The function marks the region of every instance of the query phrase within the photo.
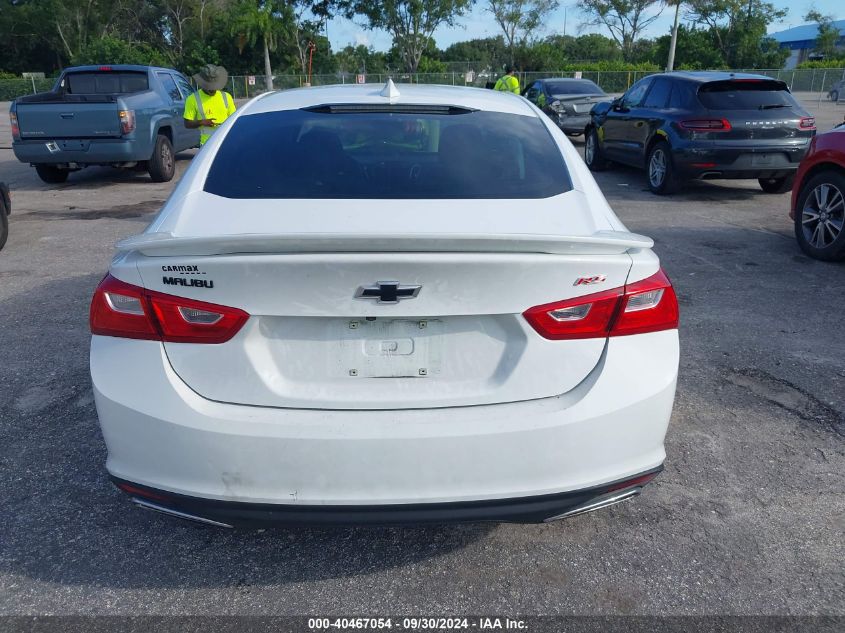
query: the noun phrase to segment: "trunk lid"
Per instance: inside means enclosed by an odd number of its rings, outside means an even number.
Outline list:
[[[252,316],[236,337],[223,344],[165,343],[166,353],[176,374],[201,396],[223,402],[272,407],[328,409],[398,409],[480,405],[548,397],[568,392],[584,380],[600,360],[607,339],[552,341],[540,337],[521,315],[533,306],[624,285],[632,262],[628,254],[572,255],[505,252],[267,253],[229,255],[134,257],[146,288],[240,308]],[[398,282],[403,293],[417,295],[386,304],[364,291],[394,300],[396,287],[380,288],[379,283]],[[606,275],[602,286],[574,285],[578,278]]]
[[[561,95],[553,95],[553,99],[560,102],[560,106],[564,111],[572,113],[581,114],[589,113],[593,106],[597,103],[608,100],[607,95],[587,95],[563,94]]]
[[[235,338],[221,345],[170,343],[164,345],[174,371],[195,391],[210,399],[257,406],[329,409],[378,409],[462,406],[524,400],[564,394],[585,379],[601,358],[605,339],[550,341],[539,336],[521,315],[530,307],[624,285],[631,265],[630,249],[649,249],[652,240],[623,231],[590,207],[591,203],[581,191],[573,190],[552,198],[531,200],[232,200],[204,192],[178,193],[147,233],[119,244],[149,289],[242,309],[252,316]],[[417,296],[389,304],[355,296],[391,280],[405,287],[420,286]],[[607,280],[597,285],[574,285],[579,278],[605,275]]]

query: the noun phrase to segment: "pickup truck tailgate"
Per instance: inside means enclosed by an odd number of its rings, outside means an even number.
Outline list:
[[[19,103],[17,107],[18,122],[22,139],[37,139],[42,138],[46,140],[77,138],[98,138],[121,137],[119,114],[119,104],[115,101],[100,103],[87,102],[83,103],[55,102],[35,103]]]

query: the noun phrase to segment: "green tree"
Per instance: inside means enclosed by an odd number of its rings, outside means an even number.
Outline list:
[[[361,45],[355,46],[349,45],[336,53],[337,71],[344,74],[349,73],[355,74],[360,73],[383,73],[387,71],[386,53],[376,51],[371,47]]]
[[[259,43],[262,47],[267,90],[273,90],[273,76],[270,56],[270,52],[276,49],[280,37],[285,27],[283,14],[291,9],[279,0],[239,0],[233,10],[230,32],[236,39],[240,53],[247,45],[254,46]]]
[[[544,23],[547,17],[559,5],[558,0],[488,0],[487,11],[491,13],[503,32],[510,57],[509,61],[510,65],[514,65],[516,61],[516,49],[525,49],[529,43],[529,39],[535,35],[535,31]]]
[[[578,6],[581,11],[588,16],[587,24],[605,27],[620,48],[625,61],[632,61],[634,56],[635,42],[642,32],[646,28],[658,18],[663,9],[664,5],[657,0],[579,0]]]
[[[475,39],[455,43],[446,48],[441,55],[441,59],[446,62],[471,62],[473,70],[477,72],[499,68],[508,62],[509,54],[503,36]]]
[[[436,28],[442,25],[453,26],[459,17],[465,14],[473,0],[347,0],[342,4],[345,14],[349,17],[359,16],[366,20],[366,28],[384,30],[391,34],[394,46],[401,52],[405,68],[408,72],[415,72],[428,42]]]
[[[331,16],[336,3],[332,0],[319,0],[315,2],[307,0],[288,0],[287,4],[289,8],[285,29],[283,33],[284,44],[295,51],[297,63],[297,71],[304,74],[308,72],[309,61],[312,57],[312,47],[314,59],[319,58],[324,67],[332,57],[328,40],[320,34],[324,30],[326,22]]]
[[[123,41],[131,47],[141,44],[167,55],[171,35],[166,20],[162,19],[164,0],[2,0],[0,11],[0,67],[52,72],[66,65],[99,39],[110,38]]]
[[[690,9],[689,18],[695,23],[709,29],[714,44],[728,68],[768,68],[781,67],[788,55],[788,51],[779,48],[774,41],[766,36],[768,25],[773,22],[782,20],[787,14],[787,9],[779,10],[771,3],[760,0],[687,0]]]
[[[71,58],[71,65],[132,64],[163,66],[168,65],[168,60],[162,52],[142,43],[130,44],[126,41],[109,36],[105,36],[90,42]]]
[[[573,39],[567,48],[567,54],[570,59],[575,60],[608,61],[620,61],[622,57],[621,49],[613,39],[596,33],[588,33]]]
[[[420,61],[418,65],[417,72],[424,73],[446,73],[448,70],[448,65],[444,62],[438,59],[432,58],[425,54],[420,57]]]
[[[708,30],[704,29],[679,25],[678,30],[676,49],[673,68],[694,70],[726,68],[726,64],[718,48],[714,45],[713,36]],[[668,58],[671,44],[671,35],[667,35],[657,38],[655,60],[663,60]]]
[[[516,50],[516,59],[515,64],[521,69],[526,72],[549,71],[555,71],[562,68],[568,61],[564,49],[546,39],[529,44]]]
[[[664,58],[658,58],[658,47],[656,39],[640,38],[634,44],[631,53],[630,61],[635,64],[644,63],[659,63],[662,68]]]
[[[804,20],[808,22],[815,22],[818,26],[818,31],[815,42],[815,51],[821,55],[826,59],[835,58],[837,51],[837,44],[840,38],[840,33],[838,28],[833,25],[833,17],[822,13],[813,7],[804,17]]]

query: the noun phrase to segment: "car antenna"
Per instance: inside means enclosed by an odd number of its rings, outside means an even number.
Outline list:
[[[386,83],[384,87],[379,94],[380,96],[388,98],[390,103],[394,103],[400,96],[400,93],[398,89],[395,85],[391,78],[388,78]]]

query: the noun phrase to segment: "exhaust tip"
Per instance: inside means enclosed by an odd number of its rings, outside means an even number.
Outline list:
[[[143,509],[179,518],[185,520],[218,527],[222,527],[232,529],[232,525],[203,517],[175,510],[135,497],[131,497],[131,501],[137,506]]]
[[[623,490],[610,492],[590,500],[565,512],[543,520],[547,523],[591,512],[617,504],[639,495],[643,489],[640,485],[636,487]]]

